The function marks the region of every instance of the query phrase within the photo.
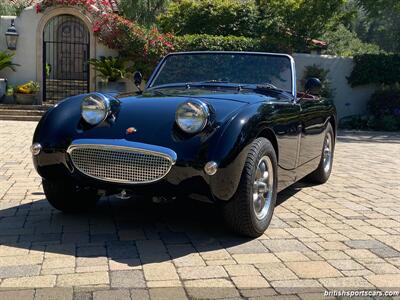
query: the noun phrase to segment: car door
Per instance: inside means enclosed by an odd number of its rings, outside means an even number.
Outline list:
[[[324,112],[325,106],[322,97],[308,96],[298,100],[301,110],[300,116],[301,118],[301,135],[299,156],[297,166],[299,167],[320,157],[324,140],[325,126],[325,116]]]
[[[297,162],[300,141],[301,127],[301,109],[300,105],[291,99],[287,100],[281,100],[274,104],[275,111],[274,116],[274,131],[276,135],[279,149],[279,154],[278,169],[279,178],[278,191],[294,183],[296,179],[296,173],[295,173]]]

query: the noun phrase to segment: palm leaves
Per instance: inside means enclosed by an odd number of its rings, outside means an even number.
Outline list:
[[[89,59],[89,63],[94,66],[95,70],[101,74],[97,75],[102,78],[105,82],[106,81],[114,82],[125,77],[130,71],[125,66],[125,61],[118,57],[105,57],[103,56],[98,59]]]
[[[14,54],[9,54],[0,51],[0,71],[4,69],[8,68],[14,71],[16,71],[16,69],[15,67],[19,66],[19,65],[12,62],[12,57],[13,59]]]

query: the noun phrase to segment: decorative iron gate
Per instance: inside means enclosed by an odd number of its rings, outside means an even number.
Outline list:
[[[43,33],[43,97],[44,101],[56,102],[67,97],[83,93],[89,92],[89,73],[90,69],[88,63],[90,55],[90,37],[89,32],[85,24],[77,17],[70,15],[61,15],[55,17],[48,22]]]

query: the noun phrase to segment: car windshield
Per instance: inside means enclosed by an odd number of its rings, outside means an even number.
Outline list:
[[[188,53],[174,54],[167,56],[150,83],[149,87],[154,87],[171,84],[207,83],[212,84],[218,83],[247,84],[263,85],[285,91],[292,92],[292,65],[289,57],[284,55],[280,55],[257,53],[220,53]]]

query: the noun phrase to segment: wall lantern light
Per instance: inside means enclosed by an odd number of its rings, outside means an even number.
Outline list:
[[[11,24],[10,26],[5,33],[7,46],[9,50],[16,50],[17,46],[17,43],[19,35],[15,27],[14,19],[11,20]]]

